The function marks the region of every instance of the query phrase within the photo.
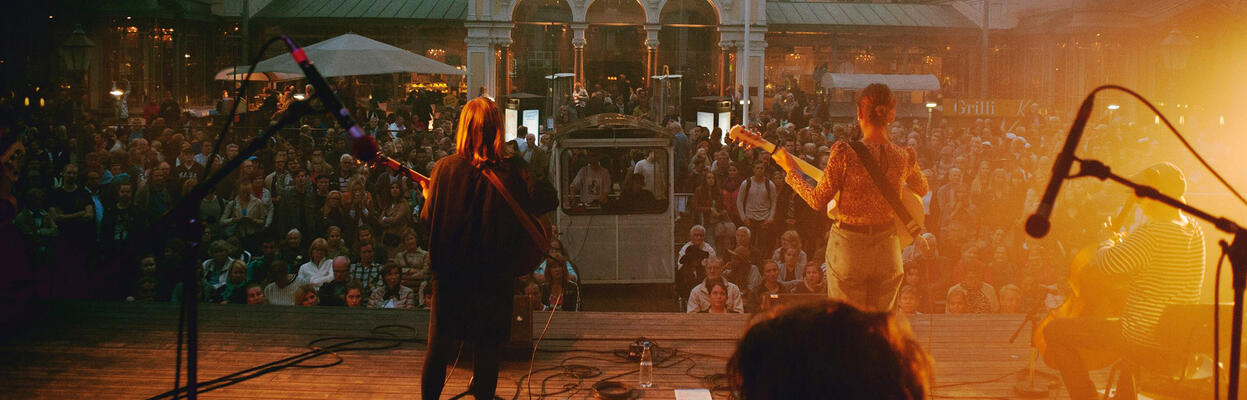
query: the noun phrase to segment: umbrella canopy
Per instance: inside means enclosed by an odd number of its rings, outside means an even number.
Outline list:
[[[283,81],[301,79],[303,74],[295,74],[276,72],[261,72],[258,69],[250,75],[250,81]],[[215,80],[222,81],[233,81],[246,79],[249,66],[232,67],[221,70],[215,76]]]
[[[324,77],[371,75],[397,73],[411,73],[465,75],[466,72],[454,67],[375,40],[349,33],[303,48],[307,55]],[[261,62],[257,67],[256,71],[284,73],[302,76],[300,69],[288,53]]]

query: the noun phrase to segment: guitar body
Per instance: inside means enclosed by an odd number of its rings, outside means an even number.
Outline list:
[[[1110,280],[1098,273],[1094,261],[1098,246],[1091,246],[1081,250],[1072,260],[1068,282],[1071,291],[1063,304],[1048,314],[1036,327],[1036,334],[1033,339],[1036,348],[1043,357],[1045,364],[1055,368],[1056,364],[1047,350],[1046,338],[1042,333],[1048,324],[1059,318],[1087,317],[1092,318],[1106,318],[1119,317],[1124,307],[1128,288],[1127,280]],[[1109,366],[1119,358],[1115,353],[1087,349],[1079,349],[1079,355],[1085,367],[1090,370],[1098,369]]]
[[[815,185],[823,179],[823,171],[800,158],[792,157],[783,149],[778,147],[766,140],[740,126],[734,126],[728,133],[731,139],[742,142],[750,146],[760,148],[771,153],[774,160],[780,165],[785,165],[785,157],[788,164],[795,165],[798,173],[804,175],[811,184]],[[921,226],[925,224],[925,209],[921,197],[908,188],[903,186],[899,196],[904,209],[909,213],[914,222]],[[915,239],[898,216],[893,217],[901,247],[908,247]],[[837,209],[840,193],[828,204],[827,215],[834,220],[839,214]]]

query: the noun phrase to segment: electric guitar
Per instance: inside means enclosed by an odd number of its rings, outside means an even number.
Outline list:
[[[793,157],[782,148],[764,139],[759,135],[739,125],[732,127],[729,131],[729,138],[743,144],[748,147],[758,148],[770,153],[779,166],[792,165],[796,167],[796,172],[814,187],[824,178],[822,170],[797,157]],[[921,197],[904,185],[899,196],[904,208],[918,225],[925,225],[925,210]],[[899,217],[894,216],[894,222],[901,247],[908,246],[915,240]],[[838,201],[842,192],[837,194],[828,204],[827,215],[833,219],[838,219],[840,212],[838,208]],[[787,158],[787,162],[781,162],[783,158]]]

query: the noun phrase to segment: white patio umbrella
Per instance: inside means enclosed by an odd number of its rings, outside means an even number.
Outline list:
[[[409,73],[465,75],[465,71],[409,51],[352,33],[348,33],[337,37],[304,47],[305,52],[321,74],[326,77],[370,75],[397,73]],[[256,71],[292,74],[302,76],[301,70],[288,53],[259,62]]]
[[[257,70],[250,75],[250,81],[283,81],[301,79],[303,74],[294,74],[278,72],[262,72]],[[214,79],[220,81],[238,81],[246,79],[249,66],[243,66],[241,67],[231,67],[221,70],[216,74]]]

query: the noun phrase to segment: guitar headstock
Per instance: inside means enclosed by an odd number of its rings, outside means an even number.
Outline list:
[[[749,148],[759,148],[768,151],[775,146],[768,141],[764,139],[758,134],[749,130],[742,126],[736,125],[731,128],[728,133],[730,138]]]

